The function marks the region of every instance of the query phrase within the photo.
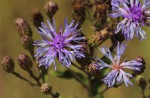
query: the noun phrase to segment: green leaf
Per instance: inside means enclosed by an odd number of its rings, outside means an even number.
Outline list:
[[[71,71],[70,73],[67,69],[66,71],[51,71],[50,74],[61,78],[68,78],[69,79],[73,77],[71,73]]]

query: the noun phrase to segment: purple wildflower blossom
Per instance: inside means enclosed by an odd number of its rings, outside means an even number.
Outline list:
[[[52,64],[53,63],[56,69],[55,59],[58,57],[58,59],[64,66],[69,67],[71,65],[71,61],[75,60],[75,57],[80,58],[85,57],[82,51],[81,53],[82,48],[83,50],[82,45],[78,44],[83,42],[81,42],[84,38],[85,40],[85,37],[81,37],[80,34],[77,29],[78,24],[77,23],[74,27],[74,21],[73,21],[69,24],[67,23],[67,19],[65,19],[64,22],[65,28],[64,32],[62,32],[62,28],[60,25],[60,29],[59,33],[56,33],[56,27],[54,19],[53,22],[53,27],[52,25],[47,19],[47,21],[49,28],[43,23],[42,22],[42,27],[39,27],[38,33],[43,37],[43,40],[41,40],[35,41],[34,45],[38,47],[35,52],[36,52],[35,56],[38,60],[39,62],[39,66],[45,66],[46,68]]]
[[[128,3],[128,0],[120,0],[120,3],[119,0],[111,0],[112,9],[114,9],[118,8],[113,5],[120,5],[122,3]]]
[[[124,18],[117,26],[115,33],[119,33],[117,32],[122,31],[122,33],[124,36],[126,40],[130,40],[134,37],[134,33],[136,33],[136,37],[140,39],[141,40],[145,39],[146,38],[146,34],[144,30],[142,30],[140,26],[142,26],[146,25],[147,20],[150,19],[150,16],[147,14],[150,14],[150,11],[148,9],[150,6],[150,1],[148,0],[144,0],[144,4],[142,5],[140,2],[140,0],[129,0],[128,2],[122,3],[121,4],[122,0],[118,0],[119,4],[120,3],[119,5],[114,3],[113,6],[116,8],[114,9],[113,9],[111,14],[109,15],[114,18],[121,16]]]
[[[109,58],[112,63],[111,65],[104,62],[101,59],[97,58],[96,57],[96,61],[99,61],[95,63],[95,65],[98,71],[99,70],[100,70],[104,68],[110,68],[111,70],[111,72],[103,79],[101,80],[107,85],[109,86],[107,87],[111,87],[115,85],[115,83],[120,83],[124,82],[127,87],[129,85],[127,84],[133,85],[129,79],[130,78],[134,77],[130,74],[125,72],[124,70],[125,68],[137,71],[140,71],[141,69],[142,64],[134,59],[130,61],[126,62],[126,58],[123,62],[120,62],[120,59],[126,48],[126,45],[122,43],[120,44],[118,41],[117,47],[116,56],[113,57],[109,49],[108,49],[104,47],[100,49],[105,56]]]

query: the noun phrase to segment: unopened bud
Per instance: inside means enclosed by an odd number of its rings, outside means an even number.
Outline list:
[[[41,27],[41,22],[43,22],[43,17],[41,13],[40,13],[38,9],[35,9],[33,12],[32,19],[33,17],[33,23],[37,28],[40,27]]]
[[[33,37],[28,36],[24,36],[21,38],[22,44],[23,45],[25,49],[30,50],[34,49],[33,48],[33,44],[34,42],[32,38]]]
[[[91,37],[93,37],[92,42],[93,44],[98,45],[102,43],[103,41],[112,36],[112,32],[108,31],[107,28],[104,28],[104,29],[99,32],[98,30],[96,33]]]
[[[144,72],[145,68],[145,65],[146,63],[143,57],[139,56],[135,58],[135,60],[141,63],[142,63],[140,67],[140,71],[134,71],[133,74],[134,78],[137,74],[138,75]]]
[[[83,9],[84,8],[84,4],[82,0],[74,0],[73,3],[74,11],[78,11]]]
[[[139,62],[140,62],[145,66],[146,63],[143,57],[139,56],[135,58],[137,59],[136,60]]]
[[[44,8],[46,12],[47,16],[48,15],[51,19],[57,11],[58,10],[58,6],[57,3],[51,0],[49,2],[45,4]]]
[[[46,83],[42,84],[41,88],[41,92],[45,94],[50,94],[52,92],[52,88],[50,84],[49,83]]]
[[[94,62],[92,63],[88,66],[88,72],[92,75],[98,75],[99,74],[99,70],[97,70]]]
[[[10,73],[14,71],[14,66],[15,66],[14,62],[12,58],[8,56],[4,56],[6,57],[3,57],[2,64],[3,69],[7,72]]]
[[[24,54],[20,54],[18,57],[18,63],[23,70],[30,70],[33,64],[30,57],[29,56]]]
[[[138,86],[139,86],[144,90],[147,84],[146,81],[143,76],[140,75],[136,77],[136,79]]]
[[[32,31],[28,23],[22,18],[17,18],[15,22],[15,23],[17,27],[18,32],[19,30],[20,36],[29,35],[27,36],[32,36]]]

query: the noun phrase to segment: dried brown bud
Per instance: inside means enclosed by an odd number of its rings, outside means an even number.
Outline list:
[[[18,32],[19,30],[20,36],[29,35],[27,36],[32,36],[32,32],[30,27],[28,23],[22,18],[17,18],[15,22],[15,23],[17,27]]]
[[[25,49],[30,50],[34,49],[33,48],[33,42],[34,42],[32,38],[33,37],[28,36],[24,36],[21,38],[22,44],[23,45]]]
[[[49,83],[46,83],[42,84],[41,88],[41,92],[45,94],[50,94],[52,92],[52,88],[50,84]]]
[[[73,20],[77,20],[75,21],[78,22],[78,27],[79,29],[85,20],[85,15],[86,17],[85,10],[85,6],[83,0],[74,0],[72,4],[74,9],[74,13],[72,15]]]
[[[43,22],[43,17],[41,13],[40,13],[38,9],[35,9],[33,12],[32,19],[33,17],[33,23],[37,28],[40,27],[41,27],[41,22]]]
[[[2,65],[3,69],[7,72],[10,73],[14,71],[15,64],[14,63],[13,59],[11,57],[7,56],[5,56],[4,58],[3,56]]]
[[[104,28],[104,29],[99,32],[98,30],[96,33],[91,37],[93,37],[92,42],[93,43],[96,45],[99,45],[108,38],[112,36],[112,32],[111,32],[106,28]]]
[[[91,63],[88,67],[88,72],[92,75],[98,75],[99,74],[99,70],[96,69],[95,62]]]
[[[30,57],[24,54],[19,54],[18,59],[18,63],[22,69],[27,70],[31,70],[31,68],[33,64]]]
[[[74,11],[78,11],[83,9],[84,7],[84,5],[83,0],[74,0],[73,3],[73,5]]]
[[[102,0],[98,0],[100,1],[96,1],[95,6],[96,6],[96,10],[94,14],[94,20],[95,18],[94,25],[97,31],[98,29],[98,31],[106,27],[107,23],[108,23],[107,18],[107,16],[109,12],[109,4],[103,3]]]
[[[144,66],[146,63],[143,57],[139,56],[137,57],[136,58],[137,61],[142,63]]]
[[[51,0],[49,2],[45,4],[44,8],[47,14],[51,19],[57,11],[58,10],[58,6],[57,3]]]

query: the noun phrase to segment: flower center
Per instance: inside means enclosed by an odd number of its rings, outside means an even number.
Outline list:
[[[122,69],[122,67],[118,65],[113,65],[113,70],[118,69],[116,70]]]
[[[53,42],[53,45],[57,51],[58,48],[59,50],[63,48],[65,46],[64,39],[62,36],[57,36]]]
[[[135,23],[139,23],[137,22],[143,23],[143,21],[145,18],[143,12],[141,8],[141,5],[134,5],[134,6],[130,8],[130,14],[129,12],[128,18],[132,19]]]

